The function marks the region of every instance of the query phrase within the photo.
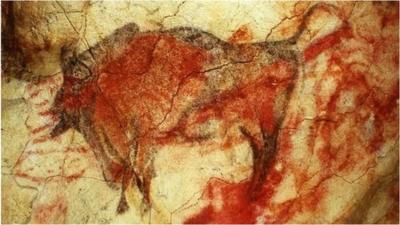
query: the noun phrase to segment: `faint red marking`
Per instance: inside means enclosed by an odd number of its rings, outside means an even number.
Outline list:
[[[45,124],[47,125],[43,125],[39,127],[33,128],[31,129],[33,130],[30,130],[32,134],[36,134],[45,130],[52,128],[54,126],[51,124]]]
[[[89,151],[90,150],[85,147],[79,146],[75,146],[77,147],[67,147],[65,150],[65,152],[74,152],[82,154],[85,154],[89,152]]]
[[[41,177],[38,177],[32,176],[26,173],[19,171],[21,172],[17,172],[13,175],[15,176],[30,180],[37,183],[40,183],[45,181],[45,178]]]
[[[82,177],[85,172],[85,169],[84,169],[82,170],[81,170],[73,174],[66,176],[65,177],[65,178],[67,182],[67,183],[71,183],[73,181],[77,180],[77,179]]]
[[[228,41],[231,43],[246,42],[251,41],[253,37],[251,31],[249,27],[245,25],[242,25],[239,29],[235,31],[229,39]]]
[[[44,111],[42,111],[38,113],[40,116],[49,116],[53,117],[54,115],[54,113],[48,110]]]
[[[351,38],[352,36],[352,31],[350,26],[346,23],[342,26],[342,27],[328,35],[324,36],[324,37],[317,40],[309,46],[304,50],[304,58],[306,62],[314,59],[320,54],[327,49],[328,49],[339,43],[340,43],[341,39]]]
[[[40,107],[42,107],[48,105],[49,101],[46,99],[47,100],[43,100],[43,101],[39,103],[35,103],[35,106]]]
[[[64,199],[60,197],[54,201],[50,203],[40,205],[36,208],[34,209],[33,216],[32,220],[33,219],[34,223],[64,223],[67,212],[68,207]]]
[[[51,137],[49,135],[46,135],[33,139],[33,144],[37,144],[45,142],[51,140]]]
[[[36,90],[32,93],[30,93],[29,98],[30,99],[32,99],[36,97],[40,94],[40,90]],[[29,88],[28,89],[29,91]]]

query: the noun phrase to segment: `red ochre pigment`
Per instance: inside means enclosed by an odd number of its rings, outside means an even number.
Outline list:
[[[136,166],[141,174],[151,180],[151,173],[144,168],[149,149],[154,145],[161,146],[184,142],[200,142],[200,138],[192,135],[189,129],[212,119],[222,120],[222,127],[225,131],[236,121],[240,121],[250,137],[245,135],[228,137],[222,148],[229,148],[244,141],[250,141],[253,151],[263,151],[263,145],[261,131],[271,135],[275,133],[278,126],[276,98],[293,85],[294,73],[291,63],[281,59],[266,64],[260,69],[255,69],[255,63],[247,63],[243,69],[237,71],[242,77],[232,89],[221,91],[212,99],[188,109],[190,99],[198,99],[204,91],[208,89],[208,75],[205,68],[213,64],[214,55],[204,49],[178,39],[171,34],[138,34],[128,43],[118,56],[97,67],[93,73],[96,78],[82,86],[78,95],[72,91],[79,81],[71,77],[65,77],[64,86],[63,108],[66,112],[73,114],[83,108],[90,106],[92,111],[91,124],[101,141],[112,143],[112,147],[106,155],[116,158],[109,161],[105,169],[111,176],[111,180],[122,182],[125,166],[120,159],[129,159],[133,139],[126,135],[134,132],[137,146]],[[358,111],[339,113],[337,107],[342,91],[355,91],[355,104],[373,113],[375,120],[373,137],[366,143],[362,143],[366,148],[365,154],[378,150],[384,139],[383,121],[389,119],[395,122],[398,96],[398,84],[393,87],[392,95],[378,99],[370,92],[375,91],[368,83],[364,74],[356,73],[340,59],[347,54],[335,49],[328,59],[328,70],[333,65],[340,67],[345,76],[338,74],[334,77],[338,84],[336,91],[327,101],[316,96],[317,112],[326,112],[325,117],[314,121],[313,132],[308,141],[311,151],[316,151],[323,168],[319,184],[314,187],[313,191],[281,204],[271,204],[271,199],[284,176],[285,169],[276,172],[274,165],[277,160],[284,163],[285,155],[290,153],[291,144],[288,136],[280,135],[276,157],[267,168],[266,177],[262,179],[257,191],[253,193],[258,171],[254,171],[252,178],[236,184],[212,178],[207,185],[204,198],[210,200],[210,204],[202,209],[199,213],[187,219],[185,223],[254,223],[261,221],[268,223],[284,223],[294,214],[301,211],[315,211],[319,202],[326,193],[324,183],[336,171],[343,171],[351,169],[351,165],[363,158],[359,152],[350,152],[353,140],[347,140],[348,148],[334,149],[330,142],[331,135],[343,121],[345,115],[354,114],[356,125],[361,126],[370,116],[358,115]],[[305,63],[311,63],[322,53],[338,46],[347,39],[356,38],[349,24],[344,23],[339,29],[317,40],[304,50],[303,55]],[[247,27],[241,27],[228,42],[233,43],[252,40]],[[254,57],[258,50],[251,45],[239,45],[238,49],[245,51],[244,55]],[[309,178],[307,174],[295,171],[297,186]],[[295,130],[301,120],[296,118],[287,125]],[[316,136],[323,139],[320,149],[314,149]],[[217,198],[222,200],[222,208],[217,208],[212,202]],[[264,215],[264,210],[271,210],[273,216]],[[242,71],[257,71],[258,75],[248,74]],[[392,23],[390,19],[384,18],[383,25]],[[150,184],[146,182],[144,192],[148,193]],[[184,116],[188,112],[193,116]],[[222,196],[215,196],[217,192]]]
[[[222,200],[222,205],[220,209],[216,209],[211,203],[206,207],[201,210],[198,214],[186,220],[185,223],[190,224],[217,223],[235,223],[240,224],[257,223],[257,216],[262,216],[262,212],[275,192],[275,186],[280,183],[282,178],[280,172],[276,171],[272,168],[269,172],[265,182],[258,194],[254,199],[252,193],[249,193],[251,181],[247,181],[236,184],[225,182],[217,179],[213,179],[209,182],[206,190],[207,198],[211,200],[221,198]],[[222,196],[214,196],[215,190],[219,190],[218,192]]]
[[[327,49],[328,49],[337,44],[339,44],[342,38],[348,38],[352,36],[351,29],[346,23],[342,27],[330,34],[329,34],[322,38],[317,40],[313,43],[306,49],[304,51],[304,59],[306,62],[311,60],[315,58],[320,54]]]
[[[63,106],[68,112],[72,112],[91,104],[95,103],[93,118],[94,126],[106,133],[122,158],[127,158],[129,154],[129,141],[125,135],[125,131],[131,128],[132,122],[140,125],[138,138],[139,146],[138,157],[139,161],[145,156],[144,145],[153,141],[155,137],[162,136],[162,140],[174,140],[174,136],[184,134],[184,128],[186,121],[180,121],[161,136],[156,130],[173,108],[178,113],[183,110],[182,103],[174,99],[181,89],[186,89],[185,96],[197,98],[202,88],[206,88],[206,77],[202,71],[204,64],[212,60],[212,56],[202,49],[178,40],[172,36],[151,34],[135,37],[128,45],[120,56],[100,67],[96,71],[98,78],[97,83],[86,84],[78,96],[73,94],[72,90],[77,81],[70,77],[65,80],[64,101]],[[213,117],[218,118],[245,119],[254,123],[259,121],[266,132],[272,133],[275,126],[274,115],[274,99],[277,94],[292,84],[292,72],[289,63],[281,60],[264,67],[261,72],[261,77],[252,83],[240,85],[234,90],[229,90],[220,94],[215,100],[200,107],[198,121],[200,123],[207,118]],[[122,170],[113,165],[112,173],[118,176]],[[116,177],[115,181],[121,179]]]
[[[163,145],[176,143],[179,137],[189,142],[196,140],[186,134],[187,127],[202,123],[210,119],[218,119],[223,121],[223,126],[229,128],[234,121],[241,121],[254,138],[257,151],[263,151],[263,145],[260,134],[261,130],[270,135],[275,134],[278,123],[275,106],[275,98],[293,84],[293,68],[290,63],[283,60],[278,60],[259,69],[252,69],[256,64],[249,63],[247,71],[258,71],[257,78],[250,81],[246,81],[247,74],[243,74],[242,82],[238,82],[234,89],[224,91],[213,99],[196,108],[194,114],[194,121],[184,117],[164,132],[159,132],[158,127],[173,110],[177,115],[184,109],[182,100],[176,95],[183,94],[194,99],[200,95],[202,89],[207,89],[207,78],[204,72],[204,65],[211,62],[214,57],[201,48],[190,45],[169,35],[155,34],[147,34],[134,37],[119,56],[97,68],[95,72],[98,79],[87,84],[83,87],[78,95],[74,95],[73,88],[78,81],[71,77],[67,77],[64,82],[64,94],[63,109],[72,114],[80,109],[94,104],[92,120],[93,126],[99,133],[104,132],[114,147],[117,157],[128,159],[130,151],[130,139],[125,135],[127,130],[132,129],[133,122],[139,125],[136,135],[138,147],[137,160],[137,168],[142,169],[148,149],[152,144]],[[224,207],[218,212],[211,207],[204,209],[211,214],[200,218],[212,218],[212,222],[243,223],[256,223],[256,207],[263,208],[274,192],[274,187],[281,179],[279,172],[271,170],[266,178],[254,177],[268,181],[255,193],[249,193],[255,184],[251,180],[237,184],[228,184],[221,181],[209,183],[207,189],[219,188],[223,190]],[[112,176],[111,180],[122,182],[125,167],[117,161],[108,162],[106,170]],[[244,136],[230,138],[223,146],[230,147],[234,144],[246,141]],[[243,34],[248,31],[244,28],[236,33],[233,41],[238,41],[250,35]],[[202,222],[196,215],[193,220],[187,222]],[[149,192],[149,184],[146,183],[145,192]],[[247,51],[257,51],[248,46]],[[146,171],[142,171],[144,176],[148,175]]]
[[[258,150],[262,149],[262,141],[259,134],[260,129],[269,134],[275,133],[277,123],[275,113],[275,98],[293,83],[293,72],[289,62],[277,59],[274,63],[265,64],[256,80],[246,81],[247,74],[241,71],[243,80],[230,90],[225,90],[213,99],[193,109],[195,115],[189,118],[182,116],[175,122],[160,131],[159,126],[170,117],[180,114],[185,108],[185,101],[181,96],[196,99],[207,85],[206,65],[210,65],[215,56],[201,48],[179,40],[169,34],[141,34],[133,38],[124,48],[121,54],[91,71],[96,79],[84,84],[78,79],[71,76],[64,76],[62,107],[66,113],[74,115],[81,110],[89,107],[93,114],[90,122],[96,133],[104,133],[95,137],[113,144],[107,156],[116,158],[107,162],[107,167],[103,168],[111,177],[111,181],[123,182],[126,167],[119,158],[128,159],[133,141],[126,134],[126,130],[135,132],[138,147],[137,160],[138,167],[144,167],[147,151],[153,145],[168,145],[183,141],[188,142],[198,141],[199,137],[192,136],[188,131],[192,127],[212,119],[221,120],[223,129],[228,129],[234,121],[240,120],[252,136],[250,140],[243,136],[231,136],[222,146],[227,149],[244,141],[252,141]],[[253,180],[255,176],[239,183],[231,183],[215,178],[210,179],[204,191],[203,198],[211,202],[196,214],[187,219],[184,223],[285,223],[298,212],[312,212],[317,210],[321,200],[328,192],[323,183],[337,172],[345,172],[354,169],[353,165],[367,157],[374,159],[376,152],[386,138],[392,138],[399,134],[397,130],[385,130],[384,123],[398,124],[398,108],[399,86],[397,81],[387,93],[382,93],[370,84],[366,78],[372,75],[353,71],[342,59],[347,57],[349,53],[338,48],[343,40],[355,38],[362,38],[373,46],[374,54],[366,57],[374,59],[385,54],[385,46],[389,44],[382,39],[376,40],[371,37],[359,37],[349,24],[345,23],[341,28],[317,40],[304,50],[303,55],[305,63],[312,63],[319,55],[327,50],[333,50],[328,60],[328,70],[333,66],[339,67],[343,74],[327,73],[335,76],[337,83],[336,91],[330,96],[328,101],[316,98],[317,112],[326,112],[323,118],[314,120],[312,134],[308,136],[309,151],[316,151],[322,167],[318,175],[320,179],[311,191],[288,201],[278,204],[271,202],[278,186],[292,165],[284,160],[291,150],[290,129],[296,130],[303,117],[300,111],[286,126],[291,128],[283,130],[279,137],[277,155],[268,167],[267,174],[254,194]],[[360,130],[370,117],[374,118],[373,133],[369,140],[363,140],[354,133],[338,149],[331,145],[331,134],[337,130],[347,116],[353,116],[355,130]],[[35,217],[37,221],[43,221],[57,210],[63,217],[68,209],[64,201],[58,200],[51,204],[38,207]],[[342,91],[351,91],[355,93],[356,111],[338,113],[337,107]],[[247,42],[251,40],[251,31],[244,25],[228,39],[230,43]],[[398,25],[398,9],[394,13],[383,16],[381,22],[382,30],[387,26]],[[41,176],[33,176],[23,171],[17,171],[14,175],[39,183],[45,182],[45,178]],[[311,178],[305,171],[295,170],[296,186],[300,188],[305,181]],[[257,54],[251,45],[238,46],[246,55],[253,56]],[[84,170],[63,177],[70,183],[84,174]],[[48,124],[30,129],[31,134],[38,134],[50,128]],[[45,142],[51,138],[48,134],[33,139],[35,144]],[[398,52],[389,59],[398,68]],[[323,140],[320,149],[314,149],[317,136]],[[275,162],[283,163],[283,168],[280,172],[274,168]],[[40,90],[31,92],[30,98],[39,97]],[[246,71],[254,71],[254,64],[248,63]],[[40,116],[51,116],[49,111],[42,111]],[[365,146],[362,150],[354,150],[354,145]],[[81,86],[78,94],[73,91],[77,84]],[[45,107],[48,102],[41,102],[36,107]],[[393,197],[398,200],[398,185]],[[145,171],[140,171],[144,177],[151,176]],[[221,199],[220,207],[215,204],[216,199]],[[16,164],[20,163],[26,158],[22,157]],[[57,91],[55,87],[51,87],[51,92]],[[149,192],[148,183],[145,192]],[[135,130],[134,125],[140,129]]]
[[[33,214],[33,218],[31,219],[37,223],[50,223],[55,220],[63,223],[65,219],[67,212],[68,208],[66,203],[64,199],[59,197],[54,200],[54,201],[50,203],[37,206]]]
[[[338,83],[336,90],[327,102],[317,98],[317,112],[327,112],[321,120],[315,119],[313,127],[314,133],[309,136],[310,149],[312,150],[317,137],[322,139],[323,143],[320,149],[315,149],[322,164],[319,183],[310,192],[296,198],[280,204],[271,204],[270,200],[275,192],[275,188],[280,183],[284,172],[270,171],[259,194],[255,199],[248,193],[250,180],[237,184],[228,183],[217,180],[212,180],[207,184],[207,200],[218,199],[213,196],[214,190],[220,190],[222,206],[219,210],[211,203],[195,215],[185,221],[187,223],[256,223],[258,218],[263,218],[263,223],[284,223],[296,213],[301,212],[312,212],[318,210],[318,205],[327,192],[324,182],[333,176],[335,172],[344,172],[354,170],[354,166],[361,161],[365,161],[365,171],[374,162],[375,152],[381,148],[384,138],[385,140],[383,126],[384,121],[394,124],[398,123],[398,116],[396,112],[398,108],[397,100],[399,96],[399,83],[394,84],[389,94],[383,95],[367,82],[366,77],[372,74],[362,74],[351,69],[352,64],[345,63],[342,59],[347,54],[342,50],[336,50],[330,56],[327,74],[333,75]],[[327,50],[340,46],[341,41],[354,38],[352,30],[348,24],[344,23],[342,27],[311,44],[304,52],[304,58],[307,63],[313,60],[319,55]],[[354,129],[360,131],[371,115],[374,119],[373,127],[374,131],[371,138],[367,140],[361,140],[355,132],[345,140],[345,144],[338,149],[331,144],[331,136],[348,117],[354,117]],[[338,112],[337,106],[342,91],[349,91],[355,93],[355,100],[356,110],[343,113]],[[277,158],[282,160],[283,149],[286,155],[291,147],[290,141],[281,135],[280,147]],[[311,179],[310,175],[303,174],[299,171],[293,171],[299,181],[295,185],[299,187],[307,180]],[[329,71],[332,66],[341,67],[341,75]],[[394,138],[397,132],[386,132],[386,138]],[[272,210],[272,216],[263,215],[264,210]],[[384,40],[373,40],[374,45],[378,45]],[[389,23],[386,17],[382,21],[383,26]],[[361,114],[364,109],[367,113],[366,115]],[[375,51],[374,55],[383,53]],[[398,65],[397,59],[394,65]],[[365,146],[359,150],[359,146]]]
[[[249,26],[244,25],[239,28],[239,29],[235,31],[229,39],[228,41],[231,43],[247,42],[252,40],[252,35],[251,30],[247,27]]]

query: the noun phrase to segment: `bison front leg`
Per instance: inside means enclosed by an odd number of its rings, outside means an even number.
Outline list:
[[[153,165],[153,155],[151,149],[148,145],[148,144],[143,143],[139,143],[137,150],[137,153],[135,158],[134,167],[135,174],[137,174],[137,185],[143,197],[144,209],[148,209],[151,204],[150,187],[151,189],[151,181],[153,177],[154,166]]]
[[[114,188],[120,185],[121,191],[121,196],[119,204],[117,208],[117,213],[123,213],[129,208],[125,193],[125,192],[131,184],[136,184],[136,176],[129,158],[126,153],[131,151],[127,149],[120,149],[130,145],[123,137],[124,131],[115,126],[109,127],[114,124],[104,123],[108,121],[97,114],[92,115],[91,110],[85,110],[87,111],[82,111],[80,123],[80,129],[93,151],[102,169],[103,175],[105,180],[110,186]]]
[[[117,213],[120,214],[121,214],[125,212],[130,208],[126,199],[126,195],[125,193],[129,186],[130,185],[132,185],[132,183],[135,183],[136,177],[136,175],[131,167],[125,167],[123,174],[122,184],[121,191],[121,196],[117,209]]]

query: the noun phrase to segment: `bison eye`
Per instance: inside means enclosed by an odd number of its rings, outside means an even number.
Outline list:
[[[85,65],[79,64],[78,65],[74,67],[72,72],[71,75],[75,78],[79,79],[80,80],[85,80],[90,77],[90,72],[88,68]]]
[[[81,87],[80,84],[74,84],[72,87],[73,94],[74,92],[76,95],[79,91]]]
[[[91,75],[91,71],[89,67],[88,67],[86,63],[76,57],[69,58],[63,66],[64,75],[65,74],[69,77],[75,78],[77,80],[84,80],[88,79]]]
[[[79,79],[85,79],[87,76],[87,74],[86,74],[81,71],[74,71],[72,74],[73,77]]]

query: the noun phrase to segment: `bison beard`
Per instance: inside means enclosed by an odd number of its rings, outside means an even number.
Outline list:
[[[139,32],[136,24],[127,24],[95,46],[78,55],[71,51],[71,47],[63,48],[62,55],[64,82],[56,97],[52,110],[60,120],[51,135],[56,136],[71,127],[82,133],[94,152],[102,167],[105,180],[112,186],[121,185],[122,193],[117,212],[121,213],[129,209],[124,193],[128,185],[136,185],[141,190],[146,207],[151,204],[150,183],[153,175],[152,160],[156,147],[170,143],[199,141],[203,139],[212,139],[212,136],[195,136],[187,129],[210,118],[224,121],[225,127],[230,127],[236,121],[240,121],[239,137],[248,141],[253,153],[253,171],[248,190],[250,198],[256,198],[258,188],[262,185],[275,154],[280,129],[297,73],[298,63],[296,53],[292,48],[304,25],[302,24],[298,33],[288,40],[247,44],[225,42],[208,33],[191,28],[179,28],[157,32]]]

